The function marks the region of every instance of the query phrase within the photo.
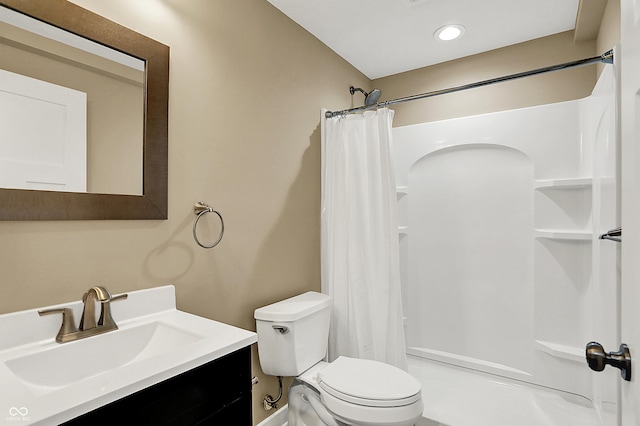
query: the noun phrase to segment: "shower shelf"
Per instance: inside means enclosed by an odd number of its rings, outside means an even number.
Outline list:
[[[563,240],[591,241],[593,237],[593,232],[589,231],[575,230],[568,230],[546,229],[535,229],[535,238],[543,238]]]
[[[408,194],[408,186],[397,186],[396,189],[396,193],[397,191],[398,195],[404,195]]]
[[[539,350],[557,358],[565,359],[571,361],[583,363],[585,358],[584,349],[582,348],[535,339],[536,349]]]
[[[565,189],[572,189],[587,188],[593,186],[593,178],[587,177],[581,178],[572,178],[550,179],[535,180],[534,187],[536,189],[548,188]]]
[[[402,235],[408,235],[408,231],[409,227],[407,226],[398,226],[398,233]]]

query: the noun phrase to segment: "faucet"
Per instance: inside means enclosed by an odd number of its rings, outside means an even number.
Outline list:
[[[90,288],[84,295],[82,299],[84,304],[83,313],[79,326],[79,330],[87,330],[95,328],[99,325],[98,324],[103,325],[104,321],[105,309],[105,305],[109,310],[108,314],[110,323],[113,323],[110,313],[109,304],[112,298],[108,290],[100,286]],[[95,302],[96,300],[101,302],[102,311],[99,322],[96,325],[95,312]]]
[[[113,297],[106,288],[99,286],[95,286],[90,289],[84,294],[82,299],[84,304],[82,316],[79,326],[76,328],[72,310],[69,308],[56,308],[38,311],[40,316],[52,314],[61,313],[63,317],[61,326],[56,338],[56,342],[63,343],[80,339],[118,329],[116,324],[111,315],[110,304],[113,301],[126,299],[128,295],[124,294]],[[100,316],[97,322],[95,316],[95,305],[96,301],[101,302],[101,311]]]

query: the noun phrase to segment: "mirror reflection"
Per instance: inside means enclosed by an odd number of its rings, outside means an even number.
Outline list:
[[[143,195],[143,143],[145,62],[30,18],[0,6],[0,188],[27,189],[133,195]]]

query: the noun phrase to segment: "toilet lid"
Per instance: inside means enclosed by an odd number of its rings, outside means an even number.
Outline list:
[[[376,361],[344,357],[340,357],[318,372],[318,378],[321,389],[340,399],[357,404],[372,406],[397,406],[411,404],[421,398],[421,385],[416,379],[404,371],[391,365]]]

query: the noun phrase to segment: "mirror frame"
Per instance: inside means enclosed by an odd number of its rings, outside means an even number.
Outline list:
[[[145,106],[143,130],[143,195],[100,194],[10,189],[0,189],[0,220],[88,220],[167,219],[168,201],[168,115],[169,47],[100,16],[66,0],[0,0],[1,5],[75,34],[145,61]]]

